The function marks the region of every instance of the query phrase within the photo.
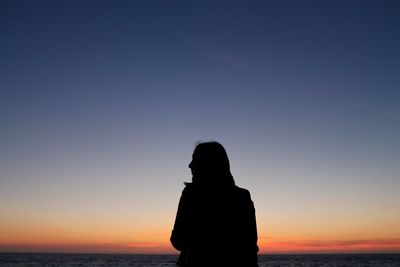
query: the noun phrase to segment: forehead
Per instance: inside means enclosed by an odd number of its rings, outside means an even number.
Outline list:
[[[195,149],[192,154],[192,158],[197,157],[198,157],[199,153],[197,149]]]
[[[202,149],[198,147],[197,146],[193,152],[192,157],[198,157],[202,154],[205,154],[203,153],[202,153]]]

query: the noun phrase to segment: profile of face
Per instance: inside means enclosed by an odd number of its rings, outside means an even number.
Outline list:
[[[195,159],[194,158],[194,153],[192,156],[192,159],[188,166],[191,170],[191,173],[194,174],[196,169],[197,163]]]
[[[221,144],[214,142],[207,143],[202,143],[198,145],[193,152],[192,159],[188,166],[191,170],[192,176],[192,181],[195,183],[199,182],[203,182],[207,183],[211,179],[215,181],[215,176],[222,176],[225,174],[230,174],[229,165],[229,160],[225,150]]]
[[[193,153],[191,162],[190,162],[188,166],[191,170],[193,182],[196,182],[196,180],[201,174],[205,173],[204,167],[202,163],[201,157],[200,157],[199,153],[196,153],[196,149]]]

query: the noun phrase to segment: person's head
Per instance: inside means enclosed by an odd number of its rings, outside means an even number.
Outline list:
[[[224,148],[220,143],[216,142],[207,142],[203,143],[198,143],[193,153],[192,160],[189,165],[192,172],[194,184],[209,185],[234,185],[234,180],[232,175],[230,171],[230,166],[228,156]]]

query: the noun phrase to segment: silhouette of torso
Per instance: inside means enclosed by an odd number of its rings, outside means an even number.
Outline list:
[[[175,248],[181,252],[179,263],[182,266],[257,266],[257,233],[254,206],[248,191],[237,186],[205,188],[192,184],[188,184],[184,189],[179,203],[178,210],[174,227],[171,238],[171,242]]]

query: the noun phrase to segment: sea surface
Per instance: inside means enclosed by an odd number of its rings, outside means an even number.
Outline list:
[[[176,266],[177,255],[153,255],[145,254],[141,255],[133,254],[62,254],[50,253],[46,254],[40,253],[0,253],[0,266],[9,267],[46,266],[74,266],[79,267],[118,266],[118,267],[127,266],[158,267]],[[259,267],[315,267],[319,266],[324,267],[345,267],[349,266],[362,267],[391,267],[400,266],[400,254],[329,254],[325,255],[259,255]]]

